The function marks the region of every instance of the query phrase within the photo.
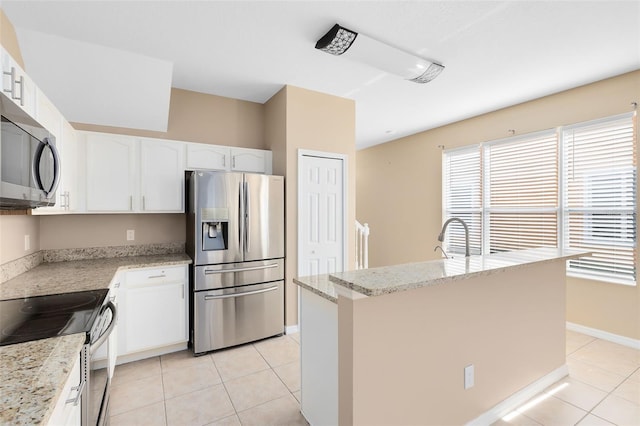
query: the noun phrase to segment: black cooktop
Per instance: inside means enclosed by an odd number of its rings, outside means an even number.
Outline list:
[[[0,346],[83,332],[89,332],[109,290],[104,289],[51,295],[5,300],[0,301]]]

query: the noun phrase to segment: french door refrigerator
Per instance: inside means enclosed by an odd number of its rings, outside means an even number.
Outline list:
[[[186,172],[186,250],[193,260],[190,270],[190,342],[195,355],[210,351],[249,342],[284,333],[284,177],[243,173],[198,170]]]

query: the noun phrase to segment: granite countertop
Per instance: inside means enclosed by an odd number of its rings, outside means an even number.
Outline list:
[[[570,259],[590,255],[589,252],[551,248],[538,248],[532,249],[449,259],[444,259],[358,270],[346,272],[294,278],[294,283],[312,292],[333,302],[337,302],[338,294],[349,289],[365,296],[376,296],[459,280],[481,275],[487,275],[518,267],[545,262]]]
[[[335,289],[334,283],[330,281],[328,273],[322,275],[301,277],[293,279],[294,283],[332,302],[337,303],[338,294]]]
[[[376,296],[450,282],[482,275],[489,275],[513,268],[524,267],[528,265],[588,256],[590,252],[574,250],[564,250],[556,248],[536,248],[508,252],[438,260],[398,265],[331,274],[328,278],[334,283],[368,296]]]
[[[151,255],[122,257],[43,263],[28,271],[10,280],[0,284],[0,300],[79,291],[92,290],[108,288],[112,279],[118,270],[187,264],[192,262],[190,257],[184,253]]]
[[[67,397],[60,394],[78,357],[86,338],[84,332],[66,336],[50,338],[0,347],[0,424],[27,425],[46,424],[50,417],[56,404],[60,397]]]
[[[56,337],[0,347],[0,424],[25,425],[46,424],[60,395],[62,388],[85,341],[85,333]],[[28,271],[10,280],[0,284],[0,300],[108,288],[115,274],[120,270],[189,264],[193,261],[184,253],[136,256],[43,263]]]

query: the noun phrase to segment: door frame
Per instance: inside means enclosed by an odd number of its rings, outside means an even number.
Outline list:
[[[302,268],[301,255],[302,240],[301,233],[301,223],[299,215],[300,202],[302,193],[302,157],[307,156],[331,159],[342,160],[342,179],[343,185],[342,220],[343,234],[342,238],[343,260],[343,271],[348,267],[348,225],[347,218],[348,206],[347,202],[348,198],[348,155],[344,154],[302,149],[298,149],[297,158],[298,162],[297,167],[297,215],[297,274],[298,276]]]

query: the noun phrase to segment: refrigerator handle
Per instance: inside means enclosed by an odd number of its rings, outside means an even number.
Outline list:
[[[245,247],[245,252],[248,253],[250,252],[250,218],[249,214],[250,210],[250,200],[249,183],[245,181],[245,236],[246,240]]]
[[[242,180],[239,185],[239,200],[238,198],[239,204],[238,214],[239,232],[239,247],[242,252],[244,252],[244,248],[243,244],[245,231],[244,226],[245,222],[244,217],[244,211],[245,207],[244,202],[244,183]]]

